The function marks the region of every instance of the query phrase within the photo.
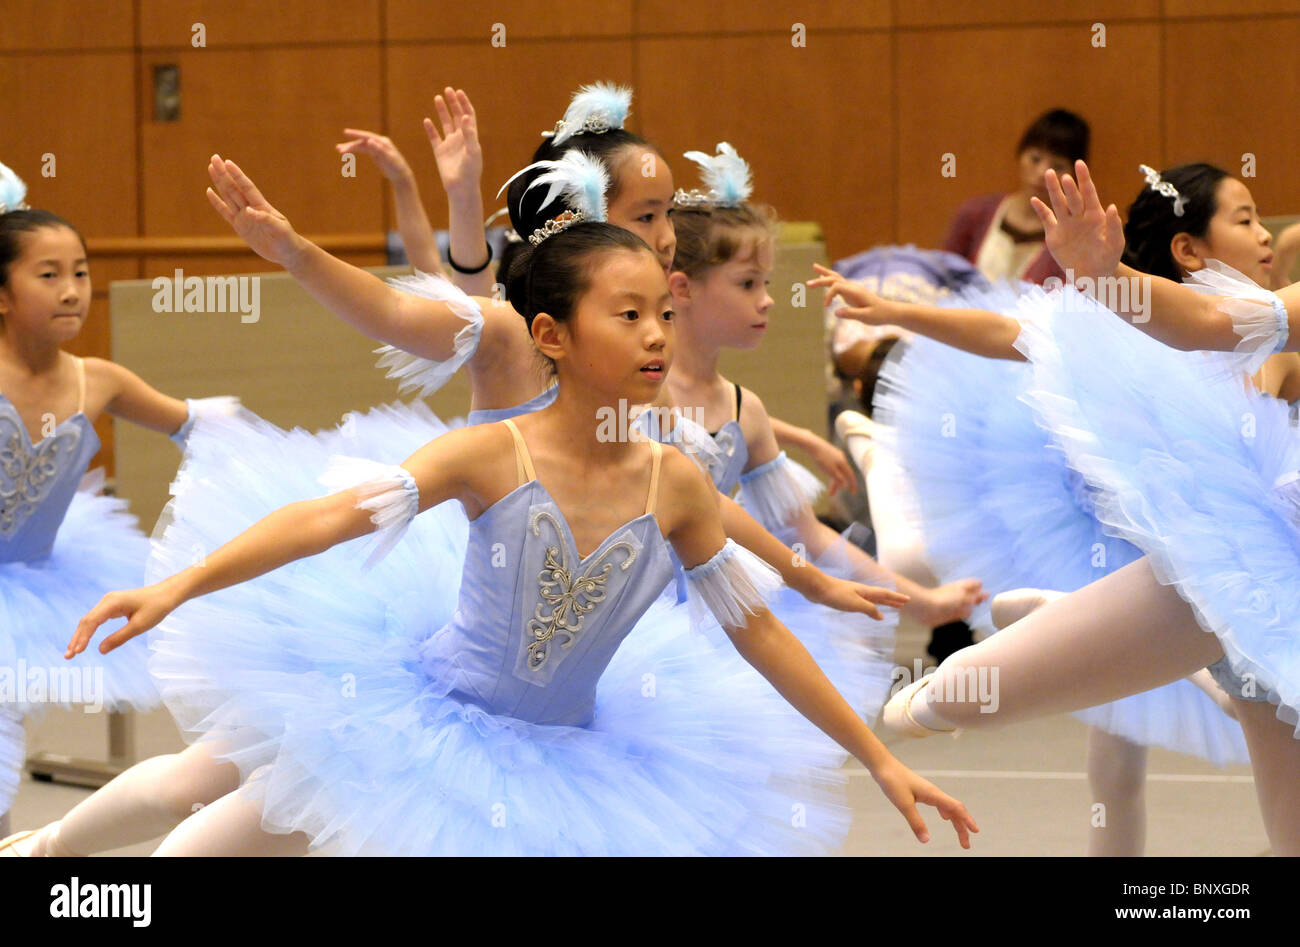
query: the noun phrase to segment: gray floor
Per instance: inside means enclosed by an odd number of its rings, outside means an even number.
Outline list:
[[[982,828],[970,853],[962,852],[951,829],[928,809],[932,842],[921,846],[863,768],[855,763],[846,768],[855,815],[852,832],[842,852],[847,855],[1072,856],[1085,854],[1091,802],[1084,771],[1086,727],[1069,717],[1056,717],[1003,730],[891,744],[891,748],[902,761],[965,803]],[[1201,761],[1154,749],[1150,754],[1147,793],[1148,829],[1147,854],[1165,856],[1252,856],[1268,854],[1268,844],[1259,817],[1249,768],[1219,770]],[[29,750],[104,758],[107,725],[103,716],[56,712],[30,730]],[[89,793],[86,789],[25,779],[13,807],[14,830],[40,825],[58,818]],[[135,716],[137,749],[140,757],[176,751],[184,745],[166,712]],[[908,635],[899,641],[898,659],[907,667],[922,652],[921,638]],[[156,846],[150,841],[109,854],[146,855]]]

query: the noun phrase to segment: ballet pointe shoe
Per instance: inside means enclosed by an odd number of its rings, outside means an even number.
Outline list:
[[[18,849],[19,844],[29,839],[40,830],[27,830],[9,836],[0,841],[0,857],[25,857],[28,853]]]
[[[912,709],[913,700],[930,682],[930,675],[922,677],[893,694],[883,707],[879,718],[881,729],[889,734],[913,738],[918,738],[944,733],[956,734],[956,727],[935,728],[919,722],[914,715]]]
[[[1001,630],[1022,619],[1034,611],[1066,594],[1058,591],[1029,588],[1021,588],[1002,593],[995,596],[990,604],[992,620],[996,629]]]

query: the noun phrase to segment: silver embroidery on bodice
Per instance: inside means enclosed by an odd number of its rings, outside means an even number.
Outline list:
[[[11,537],[40,505],[57,481],[63,459],[76,450],[81,434],[77,427],[71,426],[42,440],[39,444],[33,445],[21,421],[8,412],[0,412],[0,535]]]
[[[558,543],[545,546],[544,567],[538,575],[540,601],[526,628],[527,653],[526,664],[529,671],[538,672],[546,666],[554,643],[567,650],[576,642],[584,619],[606,596],[606,584],[614,564],[608,560],[614,552],[622,550],[627,554],[619,566],[625,572],[637,558],[637,549],[625,539],[612,543],[577,576],[568,560],[560,524],[549,512],[543,510],[535,514],[530,525],[534,536],[540,536],[542,522],[549,523]]]

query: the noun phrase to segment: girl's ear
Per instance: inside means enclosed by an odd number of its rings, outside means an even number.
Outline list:
[[[669,289],[675,303],[684,302],[689,302],[691,297],[691,280],[684,272],[674,271],[669,274],[668,281]]]
[[[1192,272],[1204,268],[1205,264],[1204,242],[1186,233],[1178,233],[1171,241],[1171,254],[1175,263],[1186,272]]]
[[[568,338],[567,326],[545,313],[538,313],[532,321],[531,332],[534,342],[541,353],[554,362],[564,357],[565,352],[564,345]]]

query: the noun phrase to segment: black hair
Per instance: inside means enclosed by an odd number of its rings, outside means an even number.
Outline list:
[[[1072,162],[1076,160],[1088,160],[1090,140],[1090,128],[1084,119],[1073,112],[1057,108],[1049,111],[1038,117],[1024,132],[1015,151],[1018,155],[1027,149],[1036,147],[1068,159]]]
[[[615,172],[618,152],[631,147],[645,148],[657,152],[655,147],[639,136],[622,129],[612,129],[603,133],[583,132],[570,137],[556,147],[548,137],[534,152],[532,162],[557,160],[570,150],[578,149],[600,161],[609,174],[610,183],[606,195],[607,201],[612,201],[618,193],[618,181]],[[507,189],[506,202],[512,224],[516,232],[525,239],[548,220],[564,210],[562,203],[551,202],[543,210],[540,206],[548,190],[543,186],[529,191],[528,187],[544,171],[535,169],[517,177]]]
[[[64,227],[75,233],[85,249],[84,240],[74,226],[62,218],[48,211],[35,209],[23,209],[6,212],[0,215],[0,287],[8,286],[9,268],[21,255],[23,247],[23,235],[49,227]]]
[[[600,253],[618,249],[654,253],[641,238],[627,230],[602,222],[582,222],[548,237],[535,247],[525,245],[512,262],[505,280],[506,297],[511,304],[525,319],[530,330],[536,315],[544,312],[561,323],[570,319],[580,298],[590,289],[593,257]]]
[[[1193,163],[1178,166],[1160,173],[1162,179],[1175,187],[1183,200],[1181,217],[1174,214],[1175,200],[1146,185],[1129,208],[1124,231],[1126,245],[1122,259],[1126,264],[1145,273],[1180,282],[1183,275],[1171,252],[1171,243],[1176,234],[1183,233],[1200,238],[1207,233],[1210,221],[1217,211],[1216,191],[1219,183],[1230,175],[1222,169],[1206,163]]]

